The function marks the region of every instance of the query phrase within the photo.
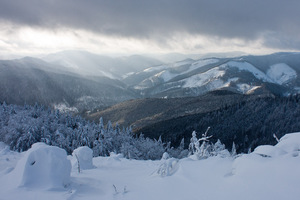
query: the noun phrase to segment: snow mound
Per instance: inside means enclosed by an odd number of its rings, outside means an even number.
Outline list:
[[[77,159],[79,160],[80,168],[81,170],[90,169],[94,168],[92,158],[93,160],[93,150],[86,146],[82,146],[84,147],[80,147],[74,150],[72,154]],[[78,166],[77,163],[76,166]]]
[[[67,160],[67,155],[66,151],[57,147],[47,145],[43,143],[37,143],[32,145],[32,146],[18,162],[16,168],[12,171],[12,175],[16,179],[17,186],[31,188],[56,189],[62,188],[69,184],[70,178],[71,169],[71,165],[69,160]]]
[[[169,176],[170,176],[176,173],[179,167],[179,163],[178,165],[179,160],[174,158],[169,158],[169,154],[165,152],[163,155],[162,160],[161,158],[161,163],[158,169],[154,174],[162,177]]]
[[[287,154],[292,154],[292,156],[298,156],[300,152],[300,133],[290,133],[292,134],[287,134],[282,137],[279,142],[279,143],[274,146],[268,145],[263,145],[259,146],[255,149],[253,153],[260,155],[264,157],[276,157],[281,156]]]
[[[15,167],[17,163],[21,156],[20,153],[12,151],[9,148],[9,146],[2,142],[0,142],[0,174],[6,174],[12,171]]]
[[[109,156],[108,160],[113,161],[122,161],[120,160],[124,158],[124,155],[122,154],[117,154],[113,152],[110,152],[110,156]]]
[[[280,84],[288,83],[290,81],[296,78],[297,76],[297,72],[289,66],[287,64],[283,63],[277,63],[279,64],[272,65],[267,72],[267,76],[269,77],[277,83]]]
[[[262,145],[255,148],[254,153],[258,154],[264,157],[275,157],[283,155],[287,153],[287,152],[282,149],[275,146],[267,145]]]
[[[300,151],[300,132],[296,133],[293,133],[287,134],[282,137],[279,142],[276,146],[276,147],[280,148],[285,151],[289,153],[296,154],[298,154]]]

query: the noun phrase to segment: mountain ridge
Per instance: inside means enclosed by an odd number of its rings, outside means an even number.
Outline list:
[[[196,97],[217,90],[226,90],[242,94],[269,94],[285,96],[291,94],[297,94],[300,90],[300,53],[279,53],[261,56],[245,56],[230,58],[222,58],[186,59],[172,63],[163,64],[154,59],[136,55],[128,57],[111,58],[86,52],[76,51],[68,51],[50,55],[40,59],[29,57],[13,60],[0,60],[0,68],[2,75],[0,86],[4,92],[0,96],[0,101],[22,104],[27,103],[32,104],[36,102],[48,105],[59,104],[65,104],[82,111],[87,110],[101,109],[130,99],[145,98],[167,98]],[[72,62],[73,67],[60,63],[65,56],[67,63]],[[49,86],[43,83],[43,78],[51,85]],[[97,67],[101,69],[99,73],[94,71]],[[86,73],[80,74],[81,70],[85,69]],[[115,76],[110,73],[118,71]],[[57,88],[58,96],[53,88]],[[125,69],[130,64],[131,68]],[[102,62],[103,66],[97,66]],[[123,68],[123,72],[117,70]],[[82,88],[77,90],[73,87]],[[112,65],[110,60],[114,60]],[[139,64],[145,61],[143,65]]]

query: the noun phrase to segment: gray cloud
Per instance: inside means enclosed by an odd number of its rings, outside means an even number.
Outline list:
[[[41,28],[54,29],[63,27],[84,29],[98,33],[116,36],[152,39],[162,42],[175,33],[182,32],[230,38],[255,39],[265,32],[274,32],[281,36],[277,39],[284,38],[287,42],[274,42],[277,38],[269,39],[265,44],[271,46],[300,49],[300,45],[294,45],[300,43],[300,38],[295,36],[300,30],[300,0],[224,0],[83,0],[16,0],[10,1],[4,0],[0,0],[0,20],[9,21],[21,25],[35,26]]]

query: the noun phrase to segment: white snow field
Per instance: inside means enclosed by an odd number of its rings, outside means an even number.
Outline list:
[[[142,161],[125,159],[122,155],[113,154],[109,157],[101,157],[93,158],[94,168],[82,170],[80,174],[74,166],[71,172],[69,183],[62,186],[61,176],[68,176],[65,152],[57,147],[50,147],[40,143],[32,146],[33,148],[23,153],[18,153],[8,150],[4,144],[0,144],[0,199],[7,200],[41,200],[58,200],[62,199],[69,200],[156,200],[164,199],[177,200],[218,200],[222,199],[229,200],[284,200],[299,200],[300,196],[300,133],[288,134],[281,138],[279,143],[275,146],[265,145],[257,147],[252,153],[223,158],[217,156],[195,161],[192,157],[179,160],[165,156],[161,161]],[[17,177],[16,174],[30,176],[32,180],[43,184],[54,179],[60,180],[54,181],[50,188],[38,186],[34,184],[24,184],[20,186],[19,181],[21,177]],[[59,170],[54,170],[54,166],[64,166]],[[74,156],[68,156],[69,162],[74,160]],[[37,163],[32,164],[32,156]],[[41,172],[46,174],[37,176]],[[44,162],[38,166],[39,161]],[[35,166],[34,170],[28,169]],[[61,174],[66,169],[65,175]],[[59,155],[59,159],[55,155]]]

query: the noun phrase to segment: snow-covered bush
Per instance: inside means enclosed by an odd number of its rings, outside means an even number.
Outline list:
[[[182,138],[182,139],[179,146],[176,148],[172,147],[167,149],[168,154],[172,157],[180,159],[183,158],[187,157],[189,154],[189,150],[184,148],[184,138]]]
[[[74,150],[72,154],[76,159],[78,163],[75,166],[79,168],[79,172],[81,170],[90,169],[94,168],[92,158],[93,160],[93,150],[86,146],[82,146],[84,147],[80,147]]]
[[[206,131],[202,136],[200,139],[197,139],[195,130],[193,131],[191,140],[189,145],[190,155],[192,155],[196,156],[197,159],[201,159],[209,157],[213,147],[207,142],[209,142],[209,138],[213,137],[211,136],[207,136],[208,130],[209,132],[210,127],[208,127]],[[201,140],[202,142],[200,146],[200,144]]]
[[[209,157],[212,156],[229,157],[231,155],[229,151],[226,148],[225,150],[225,145],[221,143],[222,142],[218,139],[216,143],[214,144],[209,143],[209,139],[213,136],[207,136],[208,131],[210,128],[209,126],[208,128],[204,134],[201,135],[203,136],[199,139],[197,138],[196,133],[197,132],[193,131],[191,141],[189,145],[189,152],[190,156],[194,157],[194,159],[204,159]]]
[[[178,169],[179,165],[178,163],[178,159],[172,158],[170,158],[168,153],[166,152],[162,155],[161,163],[158,169],[155,173],[156,174],[162,177],[169,176],[173,175]]]
[[[52,146],[49,146],[43,143],[36,143],[29,149],[18,163],[12,174],[17,181],[18,186],[24,187],[35,188],[42,188],[49,189],[58,188],[62,188],[68,185],[70,180],[71,165],[67,157],[66,151],[60,148]]]
[[[225,145],[221,143],[222,142],[218,139],[216,143],[213,145],[212,146],[212,152],[210,152],[210,155],[214,156],[218,156],[223,157],[223,158],[228,157],[230,156],[230,152],[226,149],[225,150]]]

